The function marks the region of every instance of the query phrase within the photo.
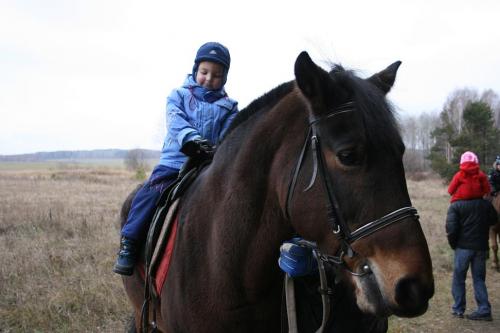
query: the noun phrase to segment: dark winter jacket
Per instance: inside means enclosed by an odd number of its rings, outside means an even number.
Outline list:
[[[446,231],[449,244],[453,249],[458,248],[474,250],[479,251],[488,250],[488,244],[489,228],[497,222],[497,213],[489,201],[482,199],[476,199],[472,200],[461,200],[453,202],[449,207],[446,220]]]
[[[490,171],[488,177],[489,182],[492,188],[492,192],[495,193],[500,192],[500,171],[496,170],[497,169],[493,169],[491,170]]]

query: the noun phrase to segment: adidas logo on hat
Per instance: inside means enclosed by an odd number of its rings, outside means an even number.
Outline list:
[[[210,54],[214,54],[217,55],[217,54],[216,50],[212,50],[208,53]]]

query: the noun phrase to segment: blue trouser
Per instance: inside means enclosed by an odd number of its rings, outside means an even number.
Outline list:
[[[455,250],[453,279],[452,282],[452,294],[455,302],[452,308],[453,311],[459,313],[464,313],[466,306],[466,299],[465,282],[469,264],[471,267],[471,273],[473,281],[473,286],[475,298],[477,305],[477,313],[482,314],[491,314],[491,307],[488,298],[487,288],[485,283],[486,271],[486,263],[487,251],[479,251],[457,248]]]
[[[122,236],[139,242],[143,242],[156,209],[156,203],[161,194],[161,192],[173,182],[177,178],[179,170],[162,165],[158,165],[154,169],[149,179],[136,194],[132,202],[127,221],[123,227],[121,233]]]

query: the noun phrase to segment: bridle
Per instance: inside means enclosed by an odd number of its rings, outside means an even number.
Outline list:
[[[315,248],[318,256],[321,261],[330,263],[341,266],[354,276],[362,276],[371,273],[371,269],[367,264],[363,265],[361,273],[356,273],[348,268],[345,262],[344,256],[352,257],[358,254],[352,249],[351,244],[360,239],[368,236],[392,224],[403,221],[408,218],[418,220],[417,210],[413,207],[409,206],[400,208],[391,212],[352,231],[341,215],[341,211],[333,190],[333,182],[327,168],[323,151],[321,145],[321,140],[318,128],[319,124],[324,121],[341,114],[354,111],[354,102],[348,102],[337,107],[329,113],[320,117],[310,117],[308,133],[293,172],[293,176],[289,184],[287,195],[285,211],[286,216],[290,219],[290,207],[299,174],[304,161],[309,147],[311,147],[313,162],[313,173],[309,184],[302,192],[308,191],[313,185],[317,177],[318,171],[322,179],[322,183],[327,196],[327,220],[333,232],[340,240],[340,249],[336,255],[327,254],[321,253]],[[315,243],[305,241],[303,245],[311,247],[315,247]]]
[[[354,102],[349,102],[339,106],[327,114],[321,117],[310,117],[308,133],[293,172],[293,175],[289,184],[286,199],[285,215],[290,221],[290,207],[300,171],[306,156],[309,146],[311,147],[313,164],[313,171],[310,182],[303,192],[311,189],[319,173],[322,179],[322,183],[327,197],[327,219],[332,231],[340,240],[340,247],[335,255],[327,254],[320,251],[315,243],[304,239],[300,241],[298,245],[311,248],[318,262],[318,271],[320,278],[320,291],[323,307],[323,315],[321,326],[316,332],[324,332],[326,326],[329,319],[330,309],[330,297],[333,293],[333,289],[329,288],[325,270],[325,264],[334,264],[334,270],[342,269],[354,276],[361,277],[373,272],[365,259],[360,272],[356,272],[346,264],[345,257],[353,258],[355,255],[362,256],[353,250],[351,244],[356,241],[372,234],[392,224],[403,221],[408,218],[418,220],[417,210],[410,206],[397,209],[352,231],[342,216],[339,205],[334,193],[332,180],[326,164],[318,128],[320,123],[341,114],[354,111]],[[295,306],[293,280],[289,275],[285,274],[284,286],[289,332],[297,333],[297,319],[295,311]]]

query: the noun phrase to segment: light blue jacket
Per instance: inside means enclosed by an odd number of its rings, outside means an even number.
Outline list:
[[[159,164],[174,168],[179,170],[187,158],[180,150],[183,144],[194,139],[207,139],[212,145],[218,145],[238,111],[237,102],[227,96],[223,87],[218,91],[208,91],[200,86],[193,80],[192,75],[188,75],[182,87],[173,90],[167,99],[167,133],[165,139]]]

